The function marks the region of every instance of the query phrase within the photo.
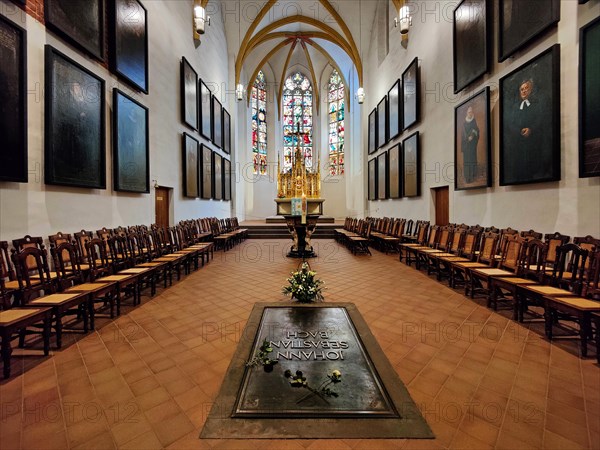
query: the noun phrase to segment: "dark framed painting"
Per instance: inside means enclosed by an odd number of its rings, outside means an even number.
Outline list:
[[[213,139],[213,143],[219,148],[223,148],[223,109],[221,104],[219,100],[213,94],[212,99],[212,121],[213,129],[212,133]]]
[[[377,151],[377,109],[375,109],[369,114],[368,121],[368,153],[371,154]]]
[[[146,9],[139,0],[110,0],[109,4],[110,56],[110,69],[131,86],[147,94],[149,90],[148,84],[148,14]]]
[[[225,201],[231,201],[231,178],[232,180],[231,173],[231,162],[227,159],[223,159],[223,171],[224,189],[224,193],[223,197]]]
[[[105,43],[104,32],[104,23],[105,13],[104,0],[45,0],[44,4],[45,20],[46,27],[74,46],[86,52],[99,60],[104,61],[104,47]]]
[[[229,155],[231,151],[231,117],[229,113],[226,109],[223,109],[223,150]]]
[[[146,193],[150,193],[149,166],[149,113],[147,108],[115,87],[113,93],[113,167],[114,187],[115,191]]]
[[[421,162],[419,144],[419,132],[417,131],[403,141],[403,197],[417,197],[421,195],[421,173],[420,166]]]
[[[490,111],[489,105],[490,99],[490,89],[487,87],[460,104],[455,109],[454,122],[455,126],[454,151],[454,170],[455,190],[461,190],[491,187],[492,181]]]
[[[560,19],[560,0],[500,0],[499,7],[499,45],[498,62],[503,61],[532,42],[538,35],[557,24]]]
[[[0,152],[0,181],[28,182],[27,151],[27,52],[26,31],[22,28],[0,15],[0,136],[2,136],[2,148]]]
[[[194,130],[198,130],[198,109],[199,105],[198,96],[198,77],[197,73],[193,68],[187,59],[183,56],[181,63],[181,107],[182,121],[187,125]]]
[[[201,135],[209,140],[213,140],[212,127],[212,97],[211,92],[207,85],[201,80],[199,82],[199,102],[200,102],[198,110],[200,118],[199,129]]]
[[[379,103],[377,107],[377,148],[383,147],[387,142],[387,112],[387,96],[385,96]]]
[[[420,86],[419,75],[418,58],[414,58],[414,59],[403,73],[401,78],[402,82],[403,101],[402,116],[402,130],[405,130],[419,121],[420,107],[420,93],[419,84]]]
[[[221,155],[216,152],[213,152],[213,166],[212,170],[213,178],[213,199],[218,200],[223,200],[223,159]]]
[[[94,74],[49,45],[45,45],[45,184],[101,189],[106,189],[105,144],[105,82]]]
[[[453,12],[453,58],[454,92],[456,94],[489,71],[491,63],[491,15],[490,0],[462,0]]]
[[[401,83],[399,78],[388,92],[388,114],[389,118],[388,125],[388,137],[390,141],[395,138],[400,134],[402,125],[401,120]]]
[[[378,159],[374,158],[368,161],[368,200],[372,201],[373,200],[377,200],[378,187],[377,172],[377,160]]]
[[[560,180],[561,171],[560,158],[560,45],[556,44],[500,79],[500,185],[511,185]]]
[[[212,166],[213,165],[212,158],[213,153],[211,149],[203,144],[201,146],[201,176],[200,174],[201,182],[201,198],[208,200],[212,199],[213,195],[213,184],[212,175],[213,171]]]
[[[381,200],[388,199],[388,155],[386,151],[377,157],[377,198]]]
[[[26,5],[26,0],[12,0],[14,3],[24,6]]]
[[[402,157],[400,144],[399,144],[388,150],[388,179],[389,199],[397,199],[402,197]]]
[[[200,197],[199,188],[199,142],[193,137],[187,133],[183,133],[182,159],[183,163],[183,180],[184,196],[190,198],[196,198]]]
[[[600,84],[597,80],[600,80],[600,18],[597,18],[583,27],[580,32],[579,46],[580,50],[580,59],[579,68],[580,72],[579,107],[579,177],[591,177],[600,176]]]

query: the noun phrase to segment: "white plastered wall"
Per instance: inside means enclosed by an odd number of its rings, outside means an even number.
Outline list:
[[[200,76],[211,87],[232,116],[232,153],[235,152],[236,119],[232,89],[228,88],[229,71],[227,55],[227,44],[220,12],[213,7],[211,24],[203,38],[199,48],[195,47],[192,34],[192,10],[190,1],[168,1],[146,0],[143,5],[148,9],[149,49],[149,95],[134,92],[97,62],[86,56],[46,30],[44,26],[23,12],[8,0],[0,0],[0,13],[27,30],[28,150],[29,180],[28,184],[12,183],[0,183],[0,240],[10,240],[24,235],[45,236],[59,231],[74,232],[82,229],[95,230],[103,226],[114,227],[121,225],[148,224],[154,222],[154,194],[130,194],[115,192],[112,188],[112,159],[111,134],[112,90],[115,86],[132,96],[149,108],[150,134],[150,178],[162,186],[174,188],[171,203],[171,220],[175,223],[184,219],[209,216],[230,217],[231,202],[187,199],[183,197],[182,186],[181,135],[185,131],[204,142],[198,134],[182,124],[180,109],[180,63],[182,55],[186,57]],[[44,46],[50,44],[106,81],[106,190],[96,190],[44,185]]]
[[[421,121],[379,151],[374,157],[396,144],[416,130],[420,131],[422,163],[422,194],[420,198],[367,202],[366,214],[380,217],[387,216],[435,220],[435,214],[430,188],[449,185],[450,193],[450,222],[523,229],[534,229],[545,233],[557,231],[574,236],[590,234],[600,236],[600,178],[578,179],[578,90],[579,28],[600,14],[600,2],[592,0],[583,6],[576,1],[561,1],[561,18],[557,29],[545,35],[523,51],[502,63],[497,63],[498,2],[494,2],[494,26],[492,71],[457,95],[453,95],[452,52],[452,13],[458,2],[432,1],[410,2],[413,18],[407,50],[401,46],[399,31],[392,29],[389,41],[391,51],[379,66],[376,49],[371,48],[365,61],[367,98],[362,119],[363,129],[367,130],[367,116],[415,57],[419,58],[421,81]],[[498,86],[500,78],[556,43],[561,44],[561,181],[520,186],[498,186],[499,119]],[[491,112],[494,171],[494,188],[469,191],[454,191],[453,168],[454,108],[471,94],[478,92],[485,86],[491,87]],[[367,183],[365,159],[363,182]],[[365,148],[367,136],[365,132],[363,141]]]

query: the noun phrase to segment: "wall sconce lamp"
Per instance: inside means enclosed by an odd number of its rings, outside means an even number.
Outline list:
[[[206,16],[206,9],[199,5],[195,5],[194,8],[194,24],[196,32],[201,35],[205,33],[205,27],[207,23],[210,27],[210,16]]]
[[[152,180],[152,187],[155,189],[159,188],[159,185],[157,180]]]
[[[409,27],[412,26],[412,18],[410,15],[408,6],[403,5],[399,12],[399,17],[395,18],[394,21],[395,27],[400,27],[400,31],[401,35],[405,35],[409,32]]]
[[[359,87],[356,93],[355,98],[357,99],[358,103],[359,104],[363,104],[366,96],[365,91],[363,87]]]
[[[238,83],[236,87],[236,101],[240,102],[243,100],[245,91],[244,85],[242,83]]]

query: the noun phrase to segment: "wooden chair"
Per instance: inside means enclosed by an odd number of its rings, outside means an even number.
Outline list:
[[[351,251],[353,255],[362,254],[366,254],[371,255],[369,248],[370,237],[372,224],[365,222],[364,223],[361,234],[358,236],[353,236],[349,237],[349,246]]]
[[[464,284],[465,290],[465,295],[469,295],[469,291],[471,279],[471,270],[479,268],[489,268],[493,267],[493,263],[496,252],[496,247],[498,243],[499,236],[496,233],[488,232],[482,235],[480,251],[474,252],[478,254],[474,262],[451,261],[451,287],[456,288],[458,284]]]
[[[62,291],[77,284],[81,284],[83,281],[83,274],[80,265],[80,259],[77,248],[75,245],[67,241],[57,244],[55,243],[51,244],[51,254],[57,276],[58,290]]]
[[[593,335],[592,328],[593,314],[600,314],[600,252],[594,252],[590,266],[592,275],[584,280],[584,273],[583,266],[576,275],[584,284],[571,283],[570,287],[575,290],[571,292],[576,296],[569,295],[565,296],[557,295],[543,297],[546,335],[551,341],[554,337],[554,326],[560,326],[565,331],[564,322],[571,322],[578,325],[578,330],[566,329],[569,333],[565,338],[576,334],[580,339],[581,356],[586,357],[588,351],[587,347],[588,341]],[[564,254],[569,249],[565,246],[559,247],[559,258],[565,258]],[[596,322],[596,340],[598,344],[598,322]],[[581,258],[584,258],[584,252],[588,250],[581,250]],[[561,280],[560,273],[555,279]],[[580,262],[580,266],[585,265]]]
[[[416,239],[412,239],[412,236],[404,235],[402,237],[403,242],[398,245],[399,253],[399,262],[404,258],[406,264],[411,265],[412,261],[413,260],[409,259],[411,249],[417,247],[423,247],[427,241],[428,234],[427,233],[429,226],[429,222],[421,222],[417,225],[418,233]]]
[[[55,285],[50,279],[46,253],[44,249],[33,247],[27,247],[18,252],[14,249],[11,257],[17,273],[21,295],[22,306],[26,308],[51,308],[53,317],[55,321],[56,342],[57,348],[61,348],[62,343],[63,317],[70,315],[76,315],[78,321],[83,320],[83,332],[88,333],[88,321],[89,303],[84,295],[76,293],[64,294],[54,294]],[[24,344],[25,330],[21,330],[20,345]],[[32,273],[36,273],[35,278],[32,278]]]
[[[585,264],[588,257],[588,251],[573,243],[569,243],[559,247],[556,250],[558,258],[550,278],[546,280],[550,285],[532,285],[518,286],[519,315],[518,319],[522,322],[524,318],[524,314],[531,306],[544,307],[545,303],[544,297],[571,296],[579,295],[583,288],[585,269]]]

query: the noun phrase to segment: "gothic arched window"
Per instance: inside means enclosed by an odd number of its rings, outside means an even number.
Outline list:
[[[336,70],[334,70],[329,80],[328,92],[329,114],[329,142],[329,170],[331,175],[344,175],[344,147],[345,125],[345,89],[342,78]]]
[[[267,173],[267,129],[266,116],[267,112],[266,107],[266,85],[264,73],[259,71],[251,92],[252,115],[252,146],[253,156],[254,174],[260,174],[262,175]]]
[[[284,86],[283,97],[283,131],[284,159],[283,168],[288,169],[292,167],[292,160],[294,156],[297,145],[299,145],[305,157],[306,168],[312,168],[313,164],[312,134],[313,124],[313,88],[308,78],[299,71],[286,79]],[[297,131],[298,125],[301,133],[304,133],[299,141],[298,137],[291,134]]]

